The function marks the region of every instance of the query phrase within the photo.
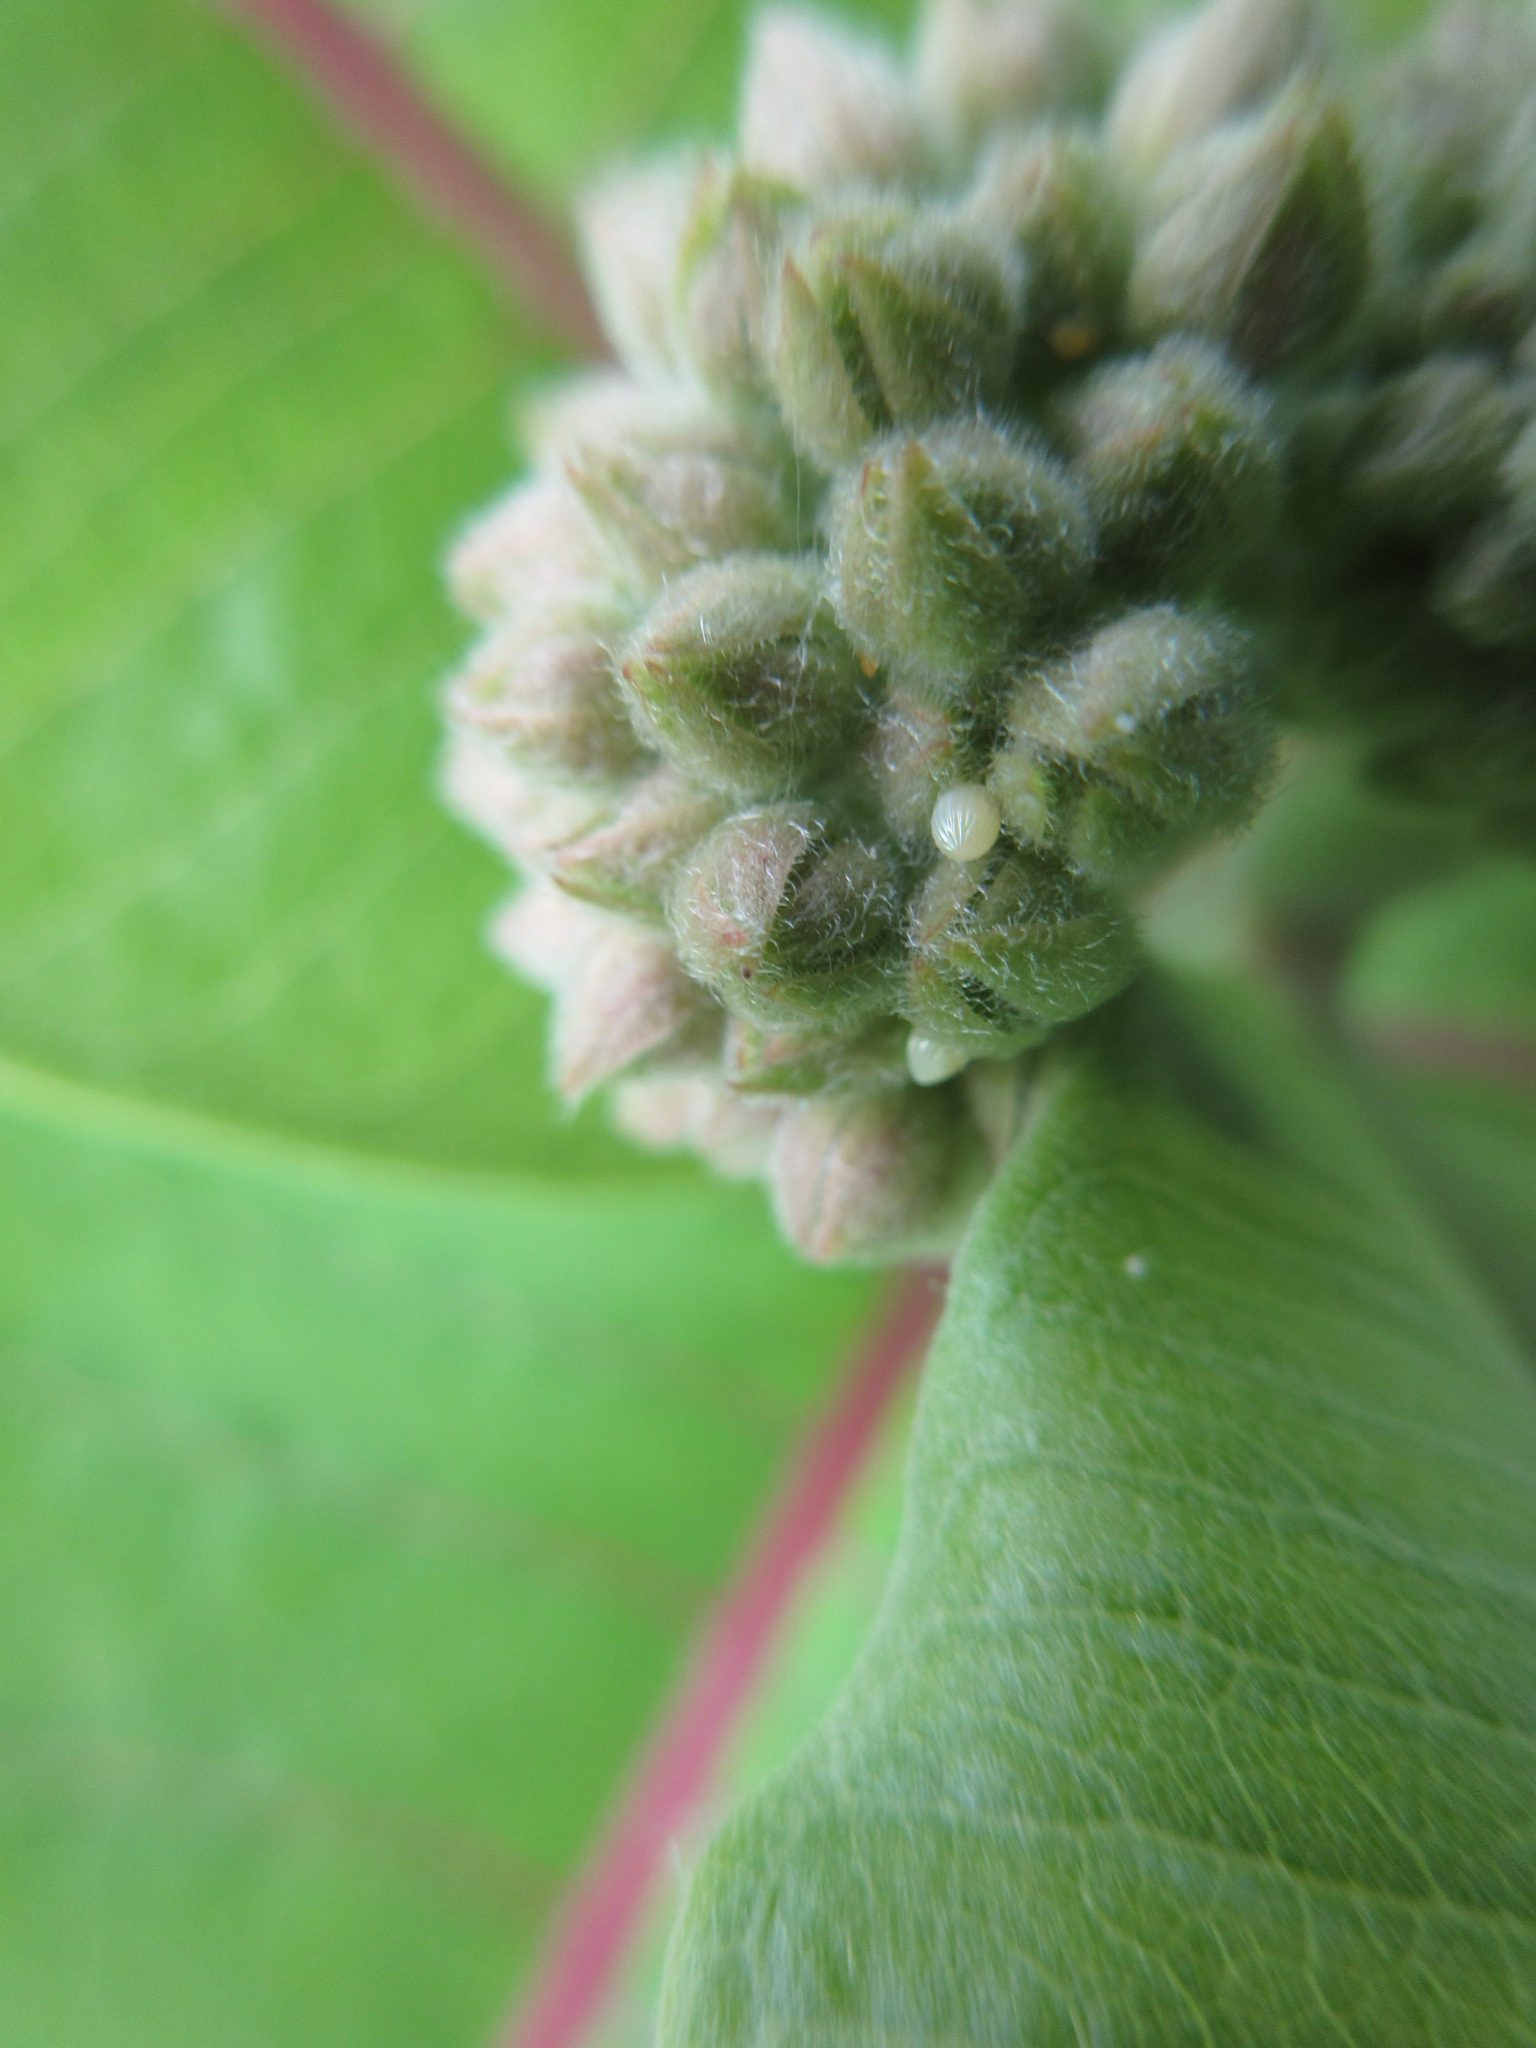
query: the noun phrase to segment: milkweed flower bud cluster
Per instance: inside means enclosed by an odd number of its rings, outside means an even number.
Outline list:
[[[755,27],[735,151],[675,155],[601,186],[584,213],[588,273],[619,364],[574,378],[530,411],[532,474],[463,535],[451,563],[456,592],[486,632],[448,691],[450,795],[522,871],[497,946],[555,997],[554,1079],[571,1099],[611,1083],[621,1125],[650,1144],[695,1146],[729,1172],[766,1175],[788,1236],[819,1259],[942,1249],[1023,1109],[1036,1048],[1119,992],[1138,971],[1137,898],[1190,849],[1243,825],[1266,791],[1278,724],[1327,718],[1366,733],[1398,780],[1513,820],[1531,803],[1536,635],[1536,73],[1529,22],[1459,12],[1368,76],[1342,68],[1306,0],[1217,0],[1121,53],[1075,0],[928,0],[910,63],[811,14],[773,9]]]

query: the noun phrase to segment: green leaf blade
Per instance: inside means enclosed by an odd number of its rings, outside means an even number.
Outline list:
[[[840,1705],[789,1772],[733,1822],[703,1863],[674,1948],[667,2048],[1080,2043],[1520,2042],[1536,2027],[1536,1407],[1495,1321],[1469,1312],[1467,1286],[1386,1201],[1370,1210],[1332,1174],[1229,1136],[1102,1066],[1064,1078],[988,1203],[958,1266],[914,1436],[904,1548],[882,1620]],[[1284,1067],[1285,1047],[1250,1032],[1249,1063]],[[1334,1105],[1316,1088],[1294,1124]]]

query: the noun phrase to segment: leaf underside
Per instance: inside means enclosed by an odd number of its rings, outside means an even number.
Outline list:
[[[1221,1082],[1200,1107],[1175,1102],[1114,1048],[1059,1075],[1032,1131],[987,1201],[959,1262],[918,1412],[896,1575],[871,1641],[840,1703],[794,1763],[729,1823],[697,1874],[674,1947],[662,2036],[668,2048],[974,2048],[974,2044],[1488,2044],[1536,2040],[1536,1395],[1509,1335],[1396,1183],[1348,1097],[1287,1033],[1225,998],[1205,1022]]]

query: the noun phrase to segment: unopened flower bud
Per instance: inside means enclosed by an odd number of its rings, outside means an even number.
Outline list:
[[[728,820],[706,838],[677,877],[668,908],[679,956],[687,970],[736,1014],[779,1022],[799,1016],[827,1020],[867,1014],[888,996],[891,971],[899,952],[901,903],[887,855],[857,839],[831,837],[823,820],[807,805],[779,805],[746,812]]]
[[[1133,612],[1101,629],[1074,653],[1033,673],[1019,686],[1010,713],[1008,754],[1019,754],[1071,772],[1057,787],[1058,815],[1052,843],[1080,870],[1102,880],[1134,875],[1153,859],[1163,859],[1195,839],[1240,823],[1251,813],[1266,782],[1272,755],[1272,734],[1257,693],[1249,637],[1220,618],[1162,605]],[[995,776],[992,785],[1003,803],[1009,785]]]
[[[552,1071],[556,1088],[567,1102],[578,1103],[604,1083],[643,1064],[677,1060],[705,1052],[719,1042],[718,1014],[681,971],[669,947],[660,939],[640,933],[615,920],[604,920],[604,929],[557,985],[551,1040]]]
[[[970,147],[991,128],[1094,107],[1108,79],[1105,40],[1091,9],[1072,0],[927,0],[920,19],[916,59],[919,89],[951,143]]]
[[[1266,533],[1278,508],[1280,464],[1271,406],[1214,345],[1190,338],[1169,338],[1148,353],[1108,364],[1082,382],[1062,404],[1060,427],[1099,530],[1101,551],[1111,566],[1134,575],[1207,570],[1222,556],[1239,553]]]
[[[1489,650],[1536,648],[1536,534],[1524,519],[1505,508],[1475,528],[1437,577],[1432,598],[1438,615],[1475,646]]]
[[[1125,916],[1076,876],[1048,858],[1000,847],[985,861],[973,864],[939,862],[913,909],[907,1010],[917,1027],[939,1041],[984,1056],[1006,1054],[1038,1043],[1052,1027],[1087,1013],[1126,985],[1140,964],[1135,935]]]
[[[1386,381],[1375,396],[1368,419],[1342,480],[1342,494],[1350,512],[1366,514],[1377,527],[1434,538],[1444,522],[1462,519],[1488,506],[1497,494],[1500,469],[1524,408],[1513,386],[1484,356],[1438,354]]]
[[[742,160],[749,171],[811,193],[842,183],[876,185],[899,180],[922,168],[925,152],[921,129],[907,84],[894,60],[878,42],[791,7],[773,7],[759,15],[752,35],[742,96],[740,126]]]
[[[787,427],[801,450],[826,467],[835,467],[892,425],[922,427],[945,414],[998,400],[1006,389],[1019,327],[1021,286],[1017,260],[1005,240],[939,210],[907,211],[873,207],[823,217],[783,262],[777,300],[770,366]]]
[[[578,210],[583,266],[605,330],[623,362],[635,372],[671,371],[679,360],[674,297],[680,246],[700,175],[698,158],[681,154],[652,164],[626,167],[606,177],[588,193]]]
[[[681,252],[678,283],[678,319],[689,360],[705,385],[728,402],[761,397],[767,389],[768,322],[783,241],[799,204],[798,196],[786,187],[729,164],[711,164],[701,182]]]
[[[455,541],[448,558],[448,579],[455,599],[472,618],[490,624],[515,607],[532,607],[553,596],[565,597],[575,588],[600,588],[612,576],[605,546],[579,498],[563,479],[536,477],[520,483],[471,522]]]
[[[834,585],[839,618],[860,650],[898,673],[959,694],[971,677],[1014,656],[1079,594],[1093,560],[1093,525],[1075,483],[1041,447],[980,421],[941,426],[921,438],[892,437],[878,444],[839,487],[831,519]]]
[[[1108,126],[1112,148],[1132,172],[1145,176],[1175,152],[1272,96],[1297,74],[1313,68],[1321,58],[1323,41],[1317,14],[1309,0],[1208,0],[1208,4],[1178,19],[1151,38],[1125,72],[1110,109]]]
[[[619,616],[580,607],[550,607],[548,611],[514,619],[487,634],[447,690],[448,719],[501,749],[514,763],[569,781],[607,783],[625,775],[637,764],[639,751],[619,694],[610,653],[610,636],[619,629]]]
[[[746,1094],[812,1094],[826,1088],[897,1086],[904,1078],[903,1051],[906,1030],[898,1021],[887,1019],[850,1029],[732,1017],[726,1028],[723,1063],[730,1086]]]
[[[984,160],[966,207],[967,214],[1010,236],[1023,257],[1027,276],[1025,340],[1032,367],[1059,368],[1099,352],[1118,326],[1131,260],[1133,238],[1129,206],[1102,148],[1088,131],[1067,126],[1003,132]]]
[[[896,837],[909,847],[920,850],[928,838],[934,802],[945,788],[970,779],[981,764],[977,748],[960,707],[938,703],[928,693],[916,694],[893,690],[879,707],[865,757],[869,781],[886,822]]]
[[[617,808],[551,848],[548,858],[549,875],[567,894],[607,909],[655,922],[664,921],[664,903],[676,869],[688,852],[721,819],[722,800],[694,789],[673,770],[663,766],[636,784]]]
[[[766,432],[722,416],[671,392],[639,394],[627,418],[604,421],[604,432],[574,445],[565,457],[565,472],[600,531],[642,579],[659,579],[712,557],[747,550],[792,546],[797,537],[794,495],[782,445]]]
[[[450,730],[439,770],[439,790],[448,808],[515,866],[540,865],[553,849],[589,830],[603,813],[604,791],[549,782],[546,778],[514,767],[500,747],[482,734],[462,727]]]
[[[748,795],[770,795],[791,788],[802,771],[847,738],[862,709],[863,674],[823,600],[815,560],[777,556],[736,556],[696,569],[673,582],[628,645],[621,664],[621,683],[638,731],[675,766],[707,787]]]
[[[948,1250],[979,1166],[978,1148],[947,1102],[922,1090],[906,1089],[874,1094],[827,1094],[797,1105],[783,1117],[775,1137],[770,1173],[775,1212],[783,1233],[796,1248],[816,1263],[889,1260]]]
[[[578,971],[585,958],[606,937],[611,925],[596,909],[567,897],[542,876],[528,883],[497,909],[488,934],[493,954],[538,988],[553,992]]]
[[[1140,246],[1130,284],[1130,314],[1135,329],[1149,338],[1182,328],[1223,342],[1247,368],[1262,373],[1330,340],[1356,308],[1366,282],[1369,258],[1366,200],[1349,122],[1337,106],[1304,92],[1287,95],[1269,115],[1219,131],[1171,167],[1172,202]]]
[[[620,1133],[653,1151],[687,1148],[701,1154],[724,1179],[751,1179],[762,1175],[768,1168],[774,1134],[783,1110],[779,1101],[743,1097],[705,1073],[669,1072],[621,1080],[613,1095],[613,1121]]]

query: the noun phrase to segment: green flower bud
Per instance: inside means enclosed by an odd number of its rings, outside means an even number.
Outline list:
[[[1002,123],[1023,123],[1049,114],[1090,109],[1098,103],[1107,82],[1108,67],[1104,36],[1090,9],[1071,0],[928,0],[920,18],[916,59],[918,87],[942,131],[953,144],[969,147]]]
[[[1221,559],[1250,547],[1270,529],[1278,509],[1280,484],[1279,450],[1270,402],[1247,382],[1218,349],[1196,339],[1163,340],[1147,355],[1108,364],[1078,385],[1062,405],[1059,426],[1099,529],[1101,551],[1113,568],[1139,577],[1158,572],[1205,572]]]
[[[516,617],[487,635],[448,687],[446,703],[449,722],[479,735],[519,764],[560,779],[605,783],[624,776],[634,768],[640,753],[618,692],[610,650],[612,636],[620,627],[619,615],[580,606],[550,606],[541,612]]]
[[[731,403],[740,398],[758,399],[767,394],[766,362],[771,302],[783,240],[799,203],[796,195],[787,188],[722,162],[707,166],[683,240],[678,279],[678,320],[688,358],[705,385]]]
[[[1001,846],[985,861],[972,864],[940,862],[914,905],[906,1010],[922,1031],[943,1043],[985,1058],[1036,1045],[1055,1026],[1091,1011],[1128,983],[1140,962],[1132,925],[1110,902],[1053,860]]]
[[[888,997],[892,967],[899,953],[901,903],[888,855],[856,838],[833,838],[821,816],[808,805],[777,805],[743,813],[726,821],[706,838],[677,877],[668,906],[679,957],[689,973],[738,1015],[779,1023],[802,1017],[830,1020],[871,1013]]]
[[[1428,290],[1425,322],[1428,333],[1479,346],[1507,349],[1517,345],[1536,313],[1536,102],[1523,106],[1507,133],[1479,198],[1479,226],[1439,267]]]
[[[643,579],[658,579],[720,554],[794,545],[797,507],[782,444],[763,430],[717,415],[690,398],[670,392],[641,391],[618,418],[610,410],[601,432],[575,441],[565,458],[565,472],[599,530]]]
[[[1505,509],[1476,527],[1437,577],[1432,598],[1439,616],[1476,647],[1488,649],[1520,649],[1536,647],[1536,532],[1520,517]]]
[[[1260,119],[1221,130],[1173,164],[1163,212],[1139,248],[1129,290],[1132,325],[1146,337],[1184,328],[1220,340],[1250,369],[1263,373],[1335,337],[1360,300],[1370,264],[1365,194],[1349,123],[1337,105],[1297,91]]]
[[[735,556],[694,570],[673,582],[626,647],[619,675],[637,732],[679,770],[707,787],[747,795],[768,795],[791,788],[803,772],[848,738],[862,711],[862,673],[823,600],[815,561],[779,556]]]
[[[759,1018],[732,1017],[726,1026],[723,1067],[730,1086],[747,1094],[811,1094],[827,1088],[882,1088],[898,1086],[905,1080],[905,1027],[891,1019],[850,1031],[766,1022]]]
[[[773,7],[758,16],[750,46],[741,105],[740,130],[742,162],[751,173],[809,192],[840,184],[876,185],[899,180],[922,169],[926,150],[910,91],[896,63],[879,43],[794,8]]]
[[[674,290],[681,241],[693,204],[701,166],[694,155],[677,155],[652,164],[626,167],[602,179],[586,196],[577,210],[583,267],[604,328],[624,364],[637,373],[674,370],[680,358],[675,323]]]
[[[789,1242],[815,1263],[883,1261],[941,1254],[949,1248],[977,1182],[980,1149],[945,1100],[910,1089],[877,1094],[825,1095],[797,1105],[783,1117],[776,1132],[769,1174],[776,1218]]]
[[[955,706],[936,703],[929,695],[893,691],[880,706],[865,757],[870,783],[883,816],[892,833],[907,847],[921,849],[927,841],[934,802],[945,788],[970,779],[981,763],[976,740]]]
[[[1093,560],[1093,529],[1080,493],[1061,467],[1037,445],[980,421],[947,425],[919,438],[891,437],[872,449],[865,463],[840,484],[831,515],[831,549],[837,613],[856,646],[873,660],[890,664],[897,674],[957,694],[971,677],[1018,654],[1081,593]]]
[[[1114,97],[1107,121],[1113,150],[1132,171],[1141,176],[1224,123],[1269,99],[1297,74],[1317,67],[1323,42],[1317,14],[1307,0],[1210,0],[1210,4],[1178,19],[1150,39],[1126,71]]]
[[[1077,362],[1099,351],[1118,326],[1131,261],[1133,237],[1128,203],[1098,141],[1084,129],[1057,127],[1004,133],[988,152],[966,205],[967,215],[1012,239],[1026,266],[1026,367],[1050,368]]]
[[[1341,484],[1348,512],[1365,514],[1376,527],[1434,538],[1444,525],[1486,508],[1497,494],[1500,467],[1525,408],[1511,384],[1485,357],[1439,354],[1386,381],[1379,389]]]
[[[1019,687],[1009,712],[1009,740],[992,785],[1011,825],[1021,833],[1026,821],[1014,815],[1009,770],[1018,755],[1052,770],[1050,840],[1074,867],[1102,881],[1133,875],[1198,839],[1236,826],[1250,815],[1266,782],[1272,758],[1272,733],[1257,696],[1250,640],[1226,621],[1164,605],[1133,612],[1105,627],[1067,658],[1034,671]]]
[[[721,799],[697,791],[671,769],[661,767],[637,784],[618,807],[548,850],[548,868],[552,880],[570,895],[603,908],[655,922],[663,922],[665,900],[676,870],[691,848],[721,819]]]
[[[828,469],[857,454],[869,439],[894,425],[923,427],[947,413],[1000,399],[1007,385],[1020,319],[1020,273],[1006,242],[938,209],[906,210],[879,207],[823,216],[783,262],[772,344],[772,376],[788,429],[801,450]]]

